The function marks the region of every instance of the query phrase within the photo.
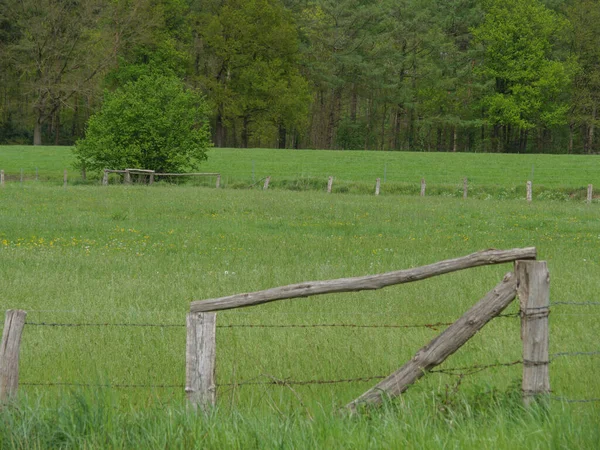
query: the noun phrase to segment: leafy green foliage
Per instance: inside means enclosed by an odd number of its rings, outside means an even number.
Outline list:
[[[483,103],[488,109],[488,118],[493,124],[511,125],[527,131],[539,125],[549,127],[566,123],[566,116],[569,107],[568,103],[560,94],[568,88],[575,66],[572,61],[563,61],[556,58],[554,52],[554,40],[568,29],[568,22],[537,1],[523,0],[492,0],[484,22],[473,31],[476,41],[483,45],[483,62],[477,69],[480,75],[495,82],[495,89],[483,98]]]
[[[183,171],[195,168],[201,161],[206,159],[206,152],[210,145],[210,133],[206,120],[208,110],[202,97],[190,90],[186,90],[182,82],[176,78],[157,75],[139,77],[137,81],[129,83],[113,93],[106,93],[104,102],[100,111],[90,119],[85,139],[78,142],[74,150],[78,166],[91,170],[132,167],[156,170],[162,172],[172,172]]]

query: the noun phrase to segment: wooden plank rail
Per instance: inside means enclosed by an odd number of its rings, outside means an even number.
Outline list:
[[[190,312],[205,312],[223,310],[257,305],[277,300],[305,297],[322,294],[368,290],[375,290],[393,285],[416,281],[451,272],[479,266],[512,262],[519,260],[536,259],[536,247],[518,249],[504,250],[490,249],[459,258],[451,259],[420,267],[381,274],[324,281],[315,281],[296,284],[249,293],[245,293],[224,297],[199,301],[193,301],[190,308]]]
[[[455,352],[480,330],[483,326],[507,307],[516,296],[517,288],[517,277],[512,273],[508,273],[498,285],[460,318],[439,335],[418,351],[412,359],[395,372],[345,407],[354,413],[360,405],[374,405],[381,404],[385,398],[397,396],[403,392],[413,383],[420,378],[429,370],[445,361],[447,357]]]

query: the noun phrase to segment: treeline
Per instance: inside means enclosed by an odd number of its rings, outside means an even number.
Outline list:
[[[191,88],[201,91],[212,109],[211,127],[216,147],[256,147],[446,151],[578,153],[600,153],[600,147],[595,136],[600,98],[600,4],[595,0],[181,0],[0,0],[0,143],[71,144],[84,135],[88,118],[101,107],[104,90],[113,90],[148,73],[179,77]]]

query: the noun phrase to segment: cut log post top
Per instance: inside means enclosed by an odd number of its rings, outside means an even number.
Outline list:
[[[462,257],[443,261],[428,265],[415,268],[367,276],[320,281],[307,282],[280,287],[249,293],[244,293],[213,299],[191,302],[190,312],[207,312],[251,306],[278,300],[333,293],[380,289],[388,286],[421,280],[434,276],[474,267],[511,262],[518,260],[536,259],[537,254],[535,246],[521,249],[502,250],[490,249]]]

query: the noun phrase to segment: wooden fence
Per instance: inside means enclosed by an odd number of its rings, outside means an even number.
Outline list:
[[[103,173],[102,184],[105,186],[109,184],[109,175],[112,173],[123,175],[123,184],[132,184],[132,175],[148,177],[148,184],[153,184],[156,177],[216,177],[215,187],[220,189],[221,181],[221,173],[160,173],[153,170],[130,168],[125,169],[104,169]],[[527,180],[526,187],[526,198],[527,202],[531,203],[533,199],[533,183]],[[467,199],[469,189],[467,176],[462,181],[462,195],[463,199]],[[591,204],[593,200],[593,184],[588,184],[587,188],[586,203]],[[420,182],[420,196],[425,197],[427,184],[425,178],[422,178]],[[380,195],[382,183],[380,178],[375,179],[375,196]],[[332,193],[334,177],[329,175],[327,183],[327,193]],[[263,190],[268,190],[272,176],[268,176],[260,180],[264,180]],[[4,170],[0,170],[0,187],[4,187],[5,183],[5,174]],[[63,186],[67,187],[67,170],[65,169],[63,173]],[[23,184],[23,171],[21,168],[20,181]],[[82,179],[86,180],[85,169],[82,172]],[[35,179],[38,180],[37,168]]]
[[[502,280],[477,303],[439,335],[417,351],[413,358],[373,387],[345,406],[352,413],[366,405],[378,405],[386,398],[400,395],[414,382],[443,362],[463,345],[487,323],[502,312],[518,294],[520,301],[521,331],[523,354],[523,368],[522,389],[524,403],[529,404],[534,398],[550,392],[548,362],[549,276],[545,261],[535,261],[536,248],[488,250],[415,268],[367,276],[301,283],[254,292],[192,302],[187,316],[186,367],[185,392],[190,405],[195,408],[209,409],[216,403],[216,335],[217,311],[257,305],[277,300],[298,298],[331,293],[381,289],[393,285],[416,281],[464,269],[486,265],[514,262],[514,271],[506,274]],[[15,396],[18,388],[20,340],[27,312],[19,310],[8,310],[0,350],[0,403],[5,403]]]

